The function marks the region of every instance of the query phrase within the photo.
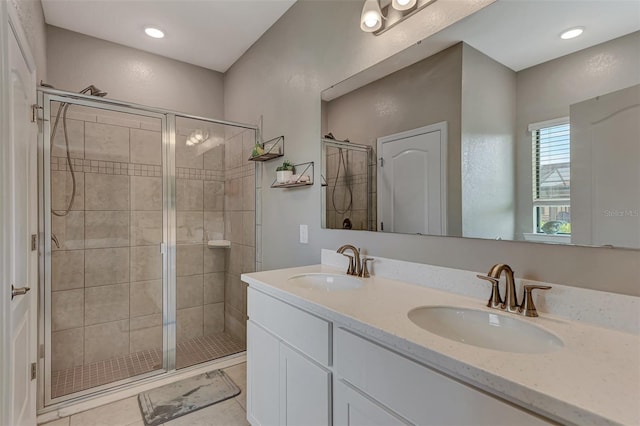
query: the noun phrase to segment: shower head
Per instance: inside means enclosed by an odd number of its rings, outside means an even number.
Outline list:
[[[84,94],[89,94],[92,96],[104,97],[108,94],[105,92],[93,85],[89,85],[89,86],[82,90],[77,93]],[[41,80],[40,85],[42,87],[50,88],[52,89],[56,89],[54,86],[49,84],[45,83]]]
[[[79,92],[79,93],[84,94],[89,94],[92,96],[104,97],[108,94],[105,92],[99,89],[95,86],[93,85],[89,85],[88,87]]]

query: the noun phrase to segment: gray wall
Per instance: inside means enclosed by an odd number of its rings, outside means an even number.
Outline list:
[[[361,2],[306,1],[300,0],[235,63],[225,76],[225,119],[252,122],[260,115],[264,114],[264,137],[269,138],[283,133],[287,139],[285,156],[295,162],[320,160],[321,106],[320,91],[407,47],[490,2],[458,1],[439,1],[428,7],[429,12],[417,15],[396,28],[378,37],[363,33],[359,28]],[[321,248],[335,248],[348,241],[375,255],[485,272],[493,263],[504,262],[511,264],[519,277],[639,295],[640,255],[639,251],[543,245],[517,242],[401,235],[321,229],[321,193],[319,185],[295,190],[270,189],[277,161],[264,164],[261,184],[263,189],[256,195],[262,200],[261,212],[257,218],[261,231],[257,236],[259,258],[264,269],[319,263]],[[298,244],[298,224],[309,224],[309,245]],[[319,167],[315,179],[319,182]]]
[[[569,116],[569,105],[640,83],[640,31],[521,71],[517,73],[517,144],[516,161],[519,166],[517,173],[516,239],[522,239],[523,232],[531,232],[532,216],[533,212],[531,194],[532,182],[531,163],[532,159],[531,144],[531,136],[526,127],[531,123]]]
[[[516,94],[516,73],[470,46],[464,43],[462,61],[462,118],[461,122],[462,144],[462,165],[462,236],[469,237],[512,240],[514,235],[515,198],[515,116]]]
[[[461,190],[460,139],[462,71],[462,44],[460,43],[419,62],[331,101],[326,103],[327,109],[327,130],[333,133],[335,137],[342,140],[347,138],[352,142],[371,146],[377,150],[377,138],[444,121],[447,122],[448,137],[447,170],[447,234],[462,236],[461,217]]]
[[[223,74],[200,67],[55,27],[47,25],[47,47],[48,83],[62,90],[78,91],[92,83],[101,89],[107,91],[109,98],[174,110],[206,117],[223,118]]]
[[[22,27],[25,32],[36,66],[36,78],[38,82],[42,79],[46,79],[47,75],[46,50],[46,27],[42,5],[40,0],[9,0],[9,4],[15,8]]]

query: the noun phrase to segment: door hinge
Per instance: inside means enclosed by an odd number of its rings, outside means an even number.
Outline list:
[[[45,356],[45,351],[44,344],[40,344],[39,347],[39,358],[43,359]]]
[[[31,237],[31,251],[33,251],[37,250],[37,234],[32,234]]]
[[[36,363],[32,363],[31,366],[31,380],[35,380],[37,376],[37,365]]]
[[[384,167],[384,158],[382,157],[379,158],[380,167]]]
[[[31,107],[32,111],[31,120],[32,123],[35,123],[37,120],[37,111],[39,107],[37,104],[33,104]]]
[[[380,230],[383,231],[384,231],[384,227],[383,222],[380,222]]]

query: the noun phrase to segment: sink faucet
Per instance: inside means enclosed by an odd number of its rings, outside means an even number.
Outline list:
[[[337,253],[343,254],[345,256],[349,258],[349,266],[347,272],[348,275],[352,275],[361,276],[362,272],[362,267],[360,261],[360,254],[358,249],[352,245],[346,244],[337,249]],[[347,250],[351,250],[354,255],[350,255],[343,253]]]
[[[510,312],[518,312],[517,296],[515,286],[514,273],[511,267],[506,264],[497,264],[492,267],[487,276],[498,280],[504,271],[506,278],[505,298],[500,309]]]
[[[510,266],[506,264],[497,264],[492,267],[487,275],[477,275],[477,277],[492,282],[492,291],[491,296],[487,304],[488,307],[522,315],[532,317],[537,317],[538,315],[533,301],[532,290],[537,289],[547,290],[551,288],[550,286],[529,285],[524,285],[524,293],[522,303],[518,305],[517,295],[515,285],[514,272]],[[506,282],[505,296],[504,301],[501,297],[499,287],[499,279],[504,271]]]

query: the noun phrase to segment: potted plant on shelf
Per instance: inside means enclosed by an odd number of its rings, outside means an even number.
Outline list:
[[[289,182],[295,170],[294,165],[290,161],[286,160],[281,165],[276,168],[276,179],[277,183],[282,184]]]

